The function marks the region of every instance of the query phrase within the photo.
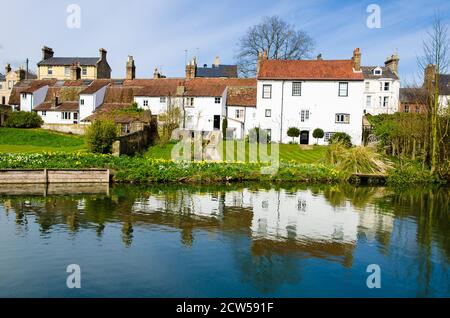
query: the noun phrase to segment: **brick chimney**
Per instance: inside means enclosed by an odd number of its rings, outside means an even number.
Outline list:
[[[20,80],[24,80],[26,76],[26,72],[23,68],[23,66],[20,66],[18,71],[16,71],[18,75],[19,79]]]
[[[126,64],[126,78],[127,80],[131,80],[135,79],[135,65],[134,61],[133,56],[128,56],[128,60]]]
[[[53,49],[46,46],[45,45],[42,49],[42,60],[45,60],[50,58],[53,57],[54,53]]]
[[[81,69],[79,65],[77,64],[72,64],[72,66],[70,68],[70,79],[73,80],[77,80],[81,78]]]
[[[10,63],[6,64],[5,69],[5,75],[9,73],[12,69],[10,64],[8,64]]]
[[[104,48],[100,48],[99,51],[100,56],[100,60],[102,60],[106,61],[107,52]]]
[[[436,75],[436,66],[432,64],[430,64],[426,66],[424,73],[424,86],[429,92],[433,90],[433,87]]]
[[[220,60],[219,56],[216,56],[214,60],[214,62],[213,66],[218,67],[220,64]]]
[[[186,79],[192,79],[196,77],[196,71],[197,67],[196,58],[195,56],[186,66],[186,70],[185,75]]]
[[[359,72],[360,70],[361,72],[361,53],[359,48],[355,48],[355,50],[353,52],[353,58],[352,56],[353,66],[354,70]]]
[[[59,99],[57,95],[55,94],[52,100],[52,108],[56,108],[57,107],[59,103]]]
[[[397,54],[392,54],[385,62],[385,66],[388,68],[397,75],[398,75],[398,70],[399,58]]]
[[[260,65],[262,60],[268,60],[267,52],[265,49],[264,52],[258,52],[257,69],[257,74],[255,75],[258,75],[260,69]]]

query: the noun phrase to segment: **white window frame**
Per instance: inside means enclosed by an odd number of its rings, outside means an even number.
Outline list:
[[[366,107],[371,107],[372,105],[372,95],[367,95],[366,98]]]
[[[301,121],[302,122],[308,121],[310,117],[310,113],[309,109],[302,109],[300,113]]]
[[[185,101],[185,106],[188,107],[194,107],[194,97],[187,97]]]
[[[244,110],[240,109],[236,109],[238,110],[235,110],[235,118],[239,119],[240,118],[244,118]]]
[[[301,96],[302,90],[302,82],[293,82],[292,85],[292,96]]]
[[[346,113],[336,113],[335,116],[335,123],[338,124],[349,124],[350,122],[350,114]]]
[[[70,76],[70,67],[66,67],[68,66],[64,67],[64,75],[66,76]]]
[[[330,140],[335,133],[336,132],[325,132],[324,137],[324,141],[327,142]]]
[[[84,98],[80,99],[80,105],[82,105],[83,107],[84,103],[84,99],[82,99]]]
[[[338,87],[338,96],[341,97],[348,97],[348,95],[349,83],[347,82],[339,82]],[[345,95],[342,94],[343,91],[342,86],[345,86]]]
[[[214,100],[215,104],[220,104],[221,102],[221,97],[215,97],[215,102]]]
[[[160,97],[160,103],[166,103],[166,97]]]
[[[271,109],[265,109],[265,117],[272,117],[271,114]]]
[[[365,91],[370,91],[370,82],[365,82]]]
[[[61,118],[64,120],[71,120],[72,116],[71,117],[71,112],[62,112],[61,114]]]
[[[388,96],[384,96],[382,100],[383,104],[382,106],[384,107],[388,107],[389,105],[389,98]]]
[[[48,66],[47,69],[47,75],[53,75],[53,70],[52,66]]]
[[[262,97],[264,99],[271,99],[272,95],[272,85],[270,84],[263,84]],[[268,89],[268,91],[265,90]]]
[[[389,91],[390,89],[390,82],[384,82],[383,89],[383,91]]]
[[[149,103],[149,100],[148,99],[144,99],[143,101],[143,105],[144,107],[148,107]]]
[[[83,76],[87,76],[87,68],[88,67],[84,66],[83,65],[81,73],[82,75]]]
[[[42,116],[46,116],[46,111],[42,111],[41,114]]]

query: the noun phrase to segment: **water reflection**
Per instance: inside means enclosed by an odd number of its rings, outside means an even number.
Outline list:
[[[326,260],[349,270],[354,265],[358,245],[375,247],[380,255],[389,255],[391,262],[403,262],[404,253],[396,254],[401,249],[413,254],[414,262],[405,265],[407,270],[417,272],[418,283],[421,287],[418,296],[429,296],[433,272],[433,263],[439,263],[446,270],[450,261],[449,231],[450,197],[448,188],[397,192],[383,188],[340,186],[312,187],[286,186],[282,188],[258,185],[235,185],[210,187],[164,186],[142,187],[118,186],[97,195],[76,195],[72,194],[43,196],[6,195],[0,195],[0,208],[6,216],[14,215],[18,233],[26,235],[32,222],[37,222],[42,237],[57,232],[67,232],[75,236],[82,230],[94,231],[100,240],[110,224],[119,224],[121,228],[121,239],[125,247],[132,248],[135,240],[134,234],[136,229],[169,229],[178,231],[180,244],[186,248],[195,246],[198,232],[206,232],[212,235],[220,233],[226,236],[243,282],[249,282],[262,292],[272,292],[284,284],[296,284],[304,279],[304,269],[298,263],[308,259]]]

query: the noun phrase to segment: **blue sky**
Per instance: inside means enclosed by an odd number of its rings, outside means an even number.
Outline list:
[[[0,10],[4,27],[0,41],[0,63],[3,67],[8,61],[16,68],[28,57],[31,62],[31,69],[35,70],[36,64],[40,59],[42,45],[53,47],[56,56],[98,56],[98,48],[103,47],[108,50],[108,60],[113,70],[113,77],[120,78],[125,77],[125,65],[128,54],[135,57],[138,78],[151,78],[155,67],[160,67],[166,76],[184,76],[185,50],[188,50],[188,58],[196,54],[199,64],[211,64],[215,56],[219,55],[223,64],[233,64],[238,39],[250,26],[259,22],[264,16],[277,15],[309,33],[316,42],[315,54],[322,53],[324,59],[341,59],[350,58],[355,47],[361,47],[363,65],[381,65],[387,57],[397,49],[400,59],[400,74],[404,82],[411,82],[419,77],[415,58],[421,51],[421,45],[427,29],[431,25],[435,11],[439,10],[441,16],[446,23],[450,23],[450,0],[408,1],[352,1],[346,0],[334,1],[232,0],[212,1],[200,0],[196,1],[180,0],[151,1],[83,0],[60,1],[50,0],[33,1],[17,0],[0,0]],[[381,7],[381,29],[371,29],[366,26],[367,6],[374,3]],[[78,4],[81,9],[81,29],[69,29],[66,25],[68,14],[66,10],[69,4]]]

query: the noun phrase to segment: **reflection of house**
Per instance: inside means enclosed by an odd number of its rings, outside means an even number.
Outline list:
[[[106,58],[107,52],[104,48],[99,49],[99,57],[54,57],[54,53],[52,48],[43,46],[42,51],[42,60],[37,64],[38,68],[38,79],[51,79],[66,80],[73,79],[71,74],[73,65],[77,67],[77,71],[81,79],[99,79],[110,78],[111,70]]]

